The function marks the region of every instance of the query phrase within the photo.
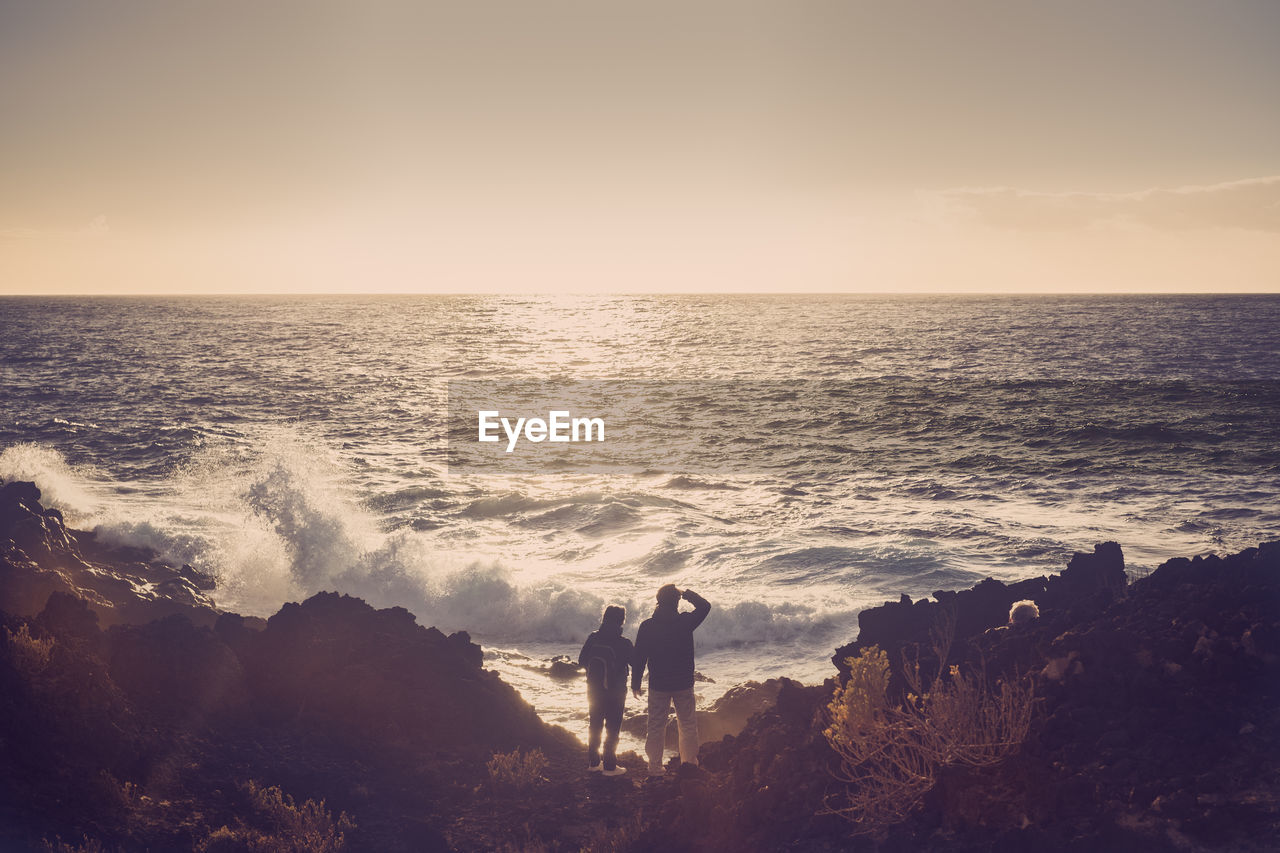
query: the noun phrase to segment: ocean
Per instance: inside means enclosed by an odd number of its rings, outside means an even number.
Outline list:
[[[1011,581],[1059,571],[1072,552],[1115,539],[1139,574],[1174,556],[1234,551],[1280,535],[1280,296],[744,296],[555,297],[455,296],[0,298],[0,479],[33,479],[70,524],[212,572],[219,606],[259,617],[320,590],[346,591],[380,607],[399,605],[446,632],[466,628],[486,649],[486,663],[514,684],[548,721],[584,728],[582,685],[553,678],[550,663],[576,653],[607,602],[626,605],[630,637],[664,582],[694,588],[714,605],[697,637],[703,706],[737,683],[780,675],[816,682],[831,674],[831,650],[856,636],[858,610],[885,600],[966,587],[987,576]],[[459,381],[500,389],[547,381],[644,385],[644,428],[629,436],[627,464],[460,464],[449,450],[449,394]],[[699,417],[703,428],[691,435],[680,426]]]

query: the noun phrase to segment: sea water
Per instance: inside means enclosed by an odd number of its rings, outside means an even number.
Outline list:
[[[629,636],[650,610],[660,584],[690,586],[714,607],[698,634],[699,693],[707,704],[734,684],[779,675],[817,682],[831,674],[831,650],[856,636],[858,610],[888,599],[966,587],[988,575],[1008,581],[1059,571],[1071,552],[1116,539],[1138,573],[1172,556],[1236,550],[1280,534],[1280,298],[1232,296],[915,297],[779,296],[0,298],[0,479],[33,479],[71,524],[116,542],[144,545],[215,574],[219,606],[260,617],[321,590],[336,590],[412,611],[422,624],[470,631],[496,668],[550,720],[581,729],[585,706],[580,683],[555,680],[548,664],[558,655],[574,656],[607,602],[627,606]],[[450,383],[543,381],[649,383],[648,432],[631,442],[632,466],[451,465],[447,440]],[[669,437],[695,413],[722,419],[696,467]]]

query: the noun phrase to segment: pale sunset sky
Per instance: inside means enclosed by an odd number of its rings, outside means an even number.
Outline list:
[[[1280,292],[1280,2],[1228,0],[678,0],[520,0],[0,0],[0,294],[391,292]]]

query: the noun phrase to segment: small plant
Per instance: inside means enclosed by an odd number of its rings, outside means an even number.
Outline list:
[[[224,826],[213,832],[196,847],[197,853],[299,853],[339,853],[346,848],[346,834],[354,830],[357,825],[343,812],[335,822],[323,801],[318,802],[308,799],[300,805],[277,786],[263,788],[252,780],[239,787],[246,793],[257,816],[272,828],[266,832],[237,820],[235,828]]]
[[[905,819],[926,793],[936,785],[940,769],[949,766],[986,767],[1002,762],[1021,746],[1029,730],[1034,699],[1033,685],[1004,682],[991,689],[984,675],[965,674],[956,666],[945,667],[954,630],[954,617],[944,612],[932,635],[937,671],[932,679],[921,673],[918,651],[903,657],[904,676],[909,689],[900,702],[890,697],[890,669],[887,654],[873,645],[847,661],[850,670],[847,682],[835,692],[828,709],[830,723],[823,734],[842,762],[837,777],[848,784],[844,802],[828,810],[852,821],[857,834],[882,835],[888,827]]]
[[[31,635],[28,625],[23,623],[16,632],[7,628],[5,630],[10,658],[16,669],[29,676],[42,671],[48,664],[55,641],[53,637],[36,638]]]
[[[520,749],[516,748],[509,753],[495,753],[486,765],[492,782],[496,785],[522,789],[530,787],[540,780],[542,772],[549,763],[540,749],[534,749],[522,755]]]
[[[106,853],[106,849],[98,840],[84,837],[81,844],[76,845],[63,841],[59,835],[55,841],[43,840],[41,849],[43,853]]]

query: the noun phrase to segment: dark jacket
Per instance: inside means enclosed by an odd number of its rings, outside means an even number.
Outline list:
[[[691,612],[678,612],[678,605],[656,608],[652,617],[641,623],[637,634],[632,671],[632,688],[639,691],[646,664],[650,670],[649,689],[667,692],[692,688],[694,681],[694,650],[693,633],[710,612],[711,604],[695,593],[687,592],[687,598],[696,608]]]
[[[578,664],[587,668],[588,687],[625,693],[628,669],[633,659],[633,647],[632,642],[621,635],[621,627],[603,626],[588,637],[580,653]]]

